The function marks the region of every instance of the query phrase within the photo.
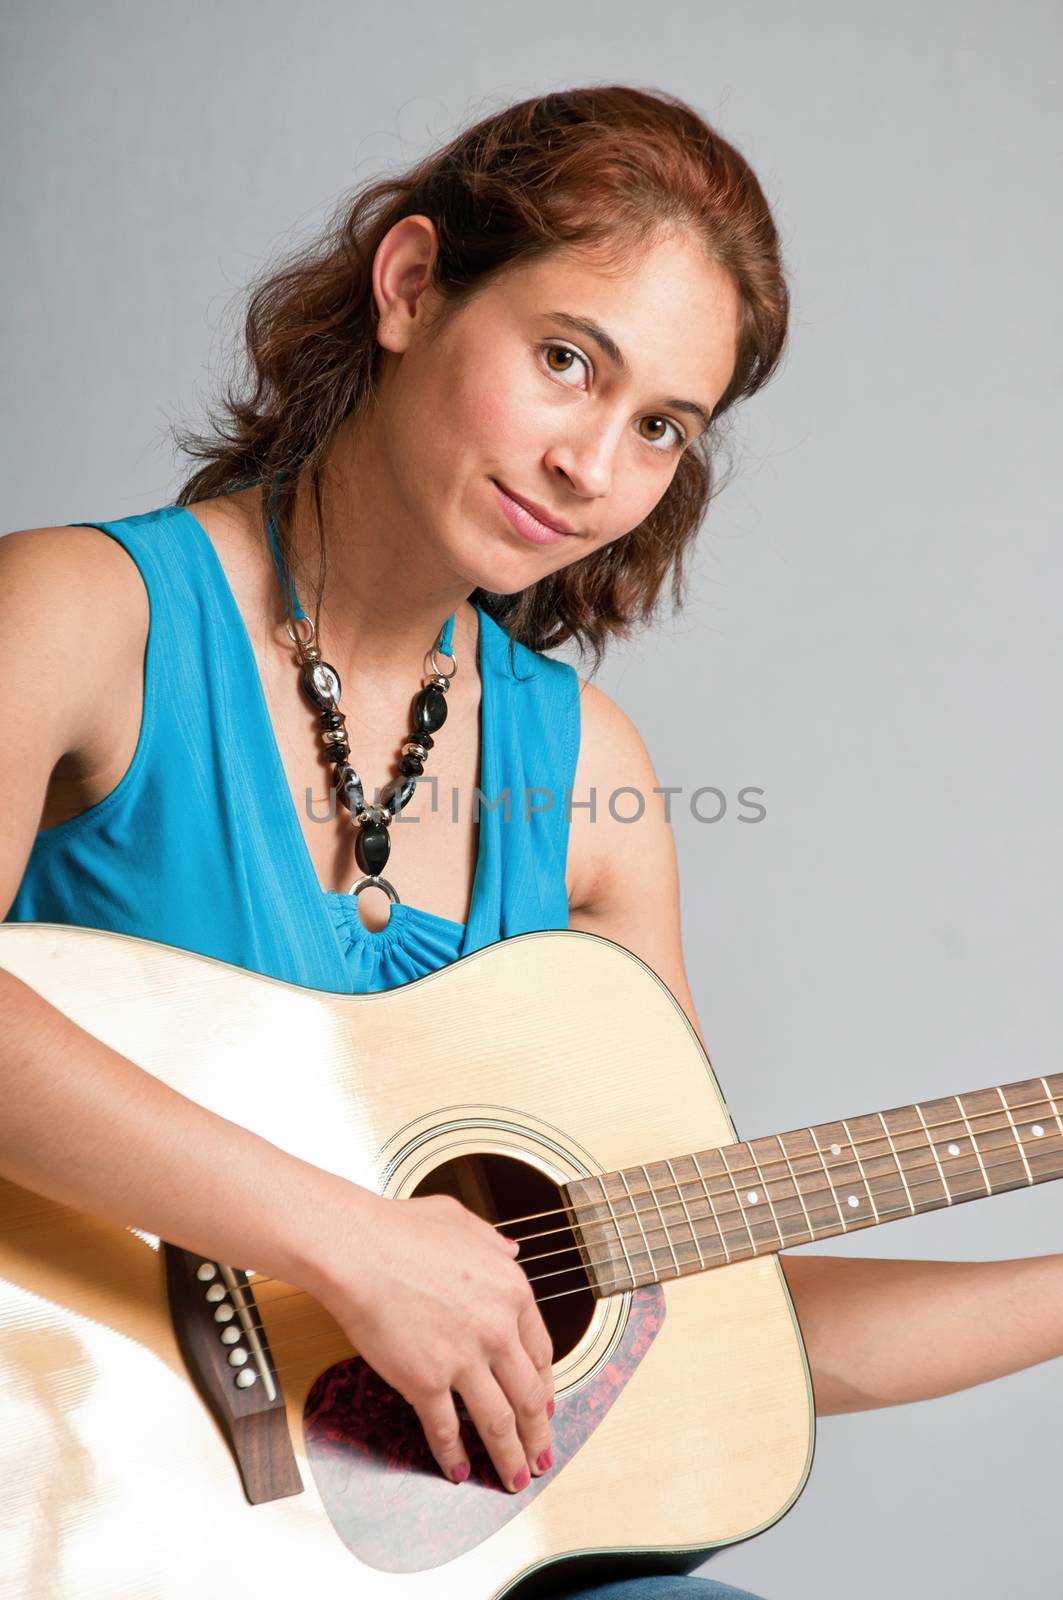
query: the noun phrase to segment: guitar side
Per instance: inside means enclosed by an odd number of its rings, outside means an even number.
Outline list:
[[[425,1548],[420,1570],[384,1571],[352,1555],[331,1525],[306,1455],[302,1408],[318,1373],[351,1351],[322,1308],[276,1284],[255,1291],[281,1374],[303,1494],[250,1507],[216,1425],[188,1380],[169,1320],[159,1252],[142,1237],[7,1185],[0,1191],[0,1467],[4,1480],[0,1594],[85,1600],[119,1593],[158,1600],[226,1592],[243,1580],[268,1597],[308,1581],[333,1581],[366,1596],[498,1597],[561,1557],[589,1551],[681,1558],[750,1536],[775,1521],[796,1500],[810,1468],[814,1428],[810,1375],[779,1262],[771,1255],[663,1285],[665,1318],[621,1391],[578,1450],[506,1523],[441,1566]],[[699,1041],[669,991],[635,956],[606,940],[566,930],[511,938],[398,990],[357,997],[302,989],[184,951],[93,930],[13,923],[0,928],[0,962],[80,1025],[189,1097],[315,1164],[388,1194],[409,1194],[439,1162],[481,1151],[525,1163],[557,1183],[690,1149],[733,1143],[737,1135]],[[559,1413],[601,1376],[631,1314],[627,1296],[600,1302],[583,1337],[556,1363]],[[446,1488],[458,1519],[465,1489]]]

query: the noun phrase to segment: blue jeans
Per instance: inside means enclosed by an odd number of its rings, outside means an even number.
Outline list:
[[[627,1579],[566,1593],[565,1600],[759,1600],[756,1596],[709,1578],[678,1576],[652,1576]]]

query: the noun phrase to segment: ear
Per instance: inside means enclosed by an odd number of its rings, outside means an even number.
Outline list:
[[[402,219],[390,229],[378,247],[373,263],[372,284],[378,312],[376,332],[378,343],[387,350],[400,354],[407,349],[416,327],[426,320],[433,269],[438,250],[438,236],[435,224],[428,216],[414,215]]]

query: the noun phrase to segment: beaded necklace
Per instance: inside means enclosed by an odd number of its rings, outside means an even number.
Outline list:
[[[394,817],[409,803],[434,742],[433,735],[445,722],[448,708],[445,697],[459,666],[451,648],[456,612],[447,619],[432,649],[426,655],[425,682],[414,703],[414,729],[402,746],[398,777],[391,779],[378,794],[379,804],[367,805],[360,776],[349,762],[350,746],[345,717],[339,708],[341,686],[337,670],[320,656],[314,623],[303,611],[292,579],[282,563],[273,515],[276,489],[274,485],[267,503],[266,524],[271,550],[282,588],[287,587],[296,625],[286,616],[286,628],[298,654],[303,690],[319,714],[326,759],[333,764],[336,793],[357,827],[356,853],[365,872],[348,892],[356,897],[369,885],[383,889],[393,904],[401,899],[392,884],[381,876],[391,851],[390,825]],[[439,655],[449,657],[453,665],[443,672],[437,659]]]

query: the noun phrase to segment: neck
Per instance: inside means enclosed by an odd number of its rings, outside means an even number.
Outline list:
[[[791,1131],[634,1167],[568,1184],[567,1193],[585,1270],[596,1293],[605,1296],[965,1201],[1063,1177],[1063,1073]]]
[[[388,454],[374,445],[372,420],[364,420],[359,430],[340,428],[321,470],[320,528],[324,539],[326,570],[322,596],[319,645],[324,656],[338,665],[354,660],[386,664],[388,676],[417,677],[448,616],[456,612],[455,649],[459,652],[475,633],[475,623],[467,603],[474,587],[448,563],[433,534],[409,514],[384,465]],[[300,480],[291,526],[294,582],[304,609],[311,616],[319,581],[320,543],[318,515],[312,486],[305,476]]]

